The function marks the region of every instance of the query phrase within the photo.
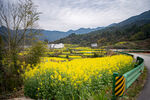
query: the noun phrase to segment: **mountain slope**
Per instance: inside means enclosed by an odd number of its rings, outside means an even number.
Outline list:
[[[125,41],[130,41],[143,40],[149,38],[150,38],[150,11],[147,11],[139,15],[129,18],[126,20],[119,23],[112,24],[109,26],[103,29],[96,31],[91,32],[87,34],[78,35],[74,34],[72,34],[67,37],[63,39],[61,39],[57,41],[54,42],[56,43],[60,43],[58,42],[66,43],[79,44],[85,46],[90,45],[92,43],[96,42],[100,46],[112,45],[118,42]]]
[[[147,11],[139,15],[131,17],[117,24],[120,26],[128,25],[133,23],[140,22],[144,22],[145,23],[150,21],[150,10],[148,11]]]
[[[64,37],[70,35],[64,32],[58,31],[54,31],[42,30],[41,32],[42,36],[39,37],[40,40],[44,40],[53,41]]]
[[[95,28],[81,28],[77,30],[70,30],[66,32],[60,31],[51,31],[47,30],[33,29],[31,30],[37,31],[41,31],[39,32],[43,35],[38,37],[40,38],[38,39],[43,40],[54,41],[59,39],[62,38],[63,38],[71,34],[72,33],[80,34],[84,34],[94,31],[99,30],[105,28],[103,27],[99,27]],[[6,31],[7,30],[6,27],[2,26],[0,28],[0,35],[4,34],[5,33],[1,31]],[[13,33],[13,30],[12,31]]]
[[[88,33],[94,31],[103,29],[105,27],[99,27],[95,28],[81,28],[77,30],[70,30],[66,33],[72,34],[70,33],[83,34]]]
[[[103,27],[100,27],[96,28],[81,28],[77,30],[70,30],[66,32],[59,31],[55,31],[43,30],[40,32],[44,35],[40,37],[41,40],[45,40],[46,39],[50,41],[59,40],[57,39],[63,38],[67,36],[72,33],[80,34],[84,34],[94,31],[99,30],[105,28]]]

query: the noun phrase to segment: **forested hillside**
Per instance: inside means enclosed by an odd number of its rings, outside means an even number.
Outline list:
[[[88,33],[89,34],[78,35],[74,33],[73,33],[67,37],[59,40],[55,41],[55,43],[59,43],[60,42],[64,43],[79,44],[83,46],[90,46],[91,43],[98,43],[99,46],[106,46],[108,47],[115,48],[119,45],[121,44],[121,45],[125,44],[127,48],[127,45],[130,44],[128,48],[130,48],[130,46],[134,48],[138,48],[137,41],[143,40],[148,41],[148,40],[150,37],[150,11],[148,11],[136,16],[132,17],[124,21],[117,24],[112,25],[107,27],[106,28],[101,30]],[[148,48],[150,47],[146,45],[146,48]],[[118,43],[121,42],[124,41],[123,43]],[[114,45],[118,45],[116,46],[114,47]],[[124,46],[123,47],[124,49]]]

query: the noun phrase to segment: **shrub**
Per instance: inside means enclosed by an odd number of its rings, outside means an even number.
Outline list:
[[[34,43],[30,49],[28,54],[27,57],[27,63],[32,65],[33,63],[35,65],[40,62],[40,57],[44,56],[47,50],[47,46],[46,43],[40,41],[35,43]]]

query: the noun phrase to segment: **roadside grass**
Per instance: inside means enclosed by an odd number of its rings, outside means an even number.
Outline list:
[[[0,95],[0,100],[5,100],[13,98],[24,97],[24,92],[23,87],[19,87],[21,88],[14,89],[13,91],[9,92],[5,92],[1,94]]]
[[[145,67],[143,72],[140,76],[129,88],[126,92],[123,97],[117,98],[117,100],[136,100],[143,88],[147,78],[147,75],[148,71],[146,67]]]
[[[110,85],[108,85],[105,89],[100,92],[102,93],[93,94],[91,98],[88,99],[90,100],[111,100],[112,96],[112,86]],[[112,84],[112,83],[113,82],[109,83]]]

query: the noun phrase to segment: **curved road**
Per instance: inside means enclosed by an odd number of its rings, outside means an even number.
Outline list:
[[[139,96],[137,99],[138,100],[150,100],[150,54],[140,54],[130,53],[132,54],[136,57],[137,56],[139,56],[143,58],[145,62],[144,61],[146,68],[147,66],[148,72],[148,76],[145,84],[144,87]]]

